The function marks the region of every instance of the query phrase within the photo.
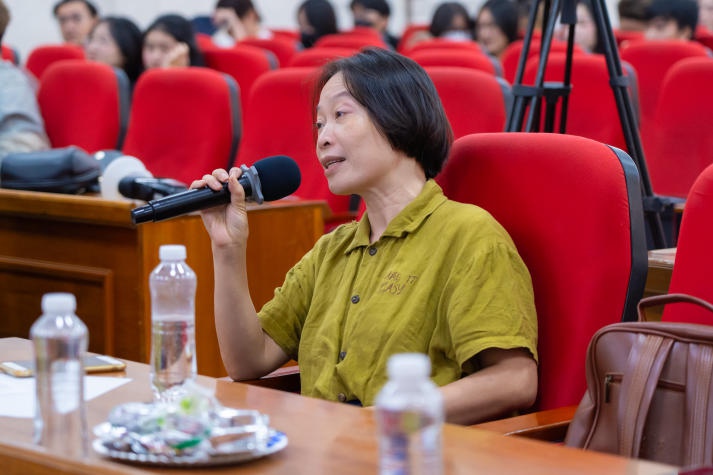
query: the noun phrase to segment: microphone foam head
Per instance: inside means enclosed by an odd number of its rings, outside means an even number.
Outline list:
[[[123,156],[114,159],[108,164],[100,180],[101,197],[110,200],[127,200],[119,191],[119,182],[124,178],[128,176],[141,177],[152,177],[152,174],[148,171],[140,160],[134,157],[128,156]]]
[[[283,198],[295,192],[299,186],[301,181],[301,175],[300,170],[297,164],[292,158],[285,156],[273,156],[255,162],[254,165],[259,177],[262,191],[265,201],[272,201]]]

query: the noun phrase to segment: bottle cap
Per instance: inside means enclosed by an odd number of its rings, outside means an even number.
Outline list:
[[[43,313],[74,313],[76,309],[76,299],[74,295],[70,293],[48,293],[43,295],[41,305]]]
[[[394,379],[409,379],[428,378],[430,375],[431,366],[429,358],[425,354],[417,353],[403,353],[393,355],[388,359],[387,367],[389,378]]]
[[[160,260],[186,260],[186,247],[183,245],[161,245],[159,251],[159,256]]]

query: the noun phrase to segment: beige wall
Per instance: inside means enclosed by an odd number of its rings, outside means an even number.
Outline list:
[[[39,44],[57,42],[61,39],[51,11],[56,0],[4,0],[10,9],[13,18],[5,36],[5,42],[16,47],[24,59],[31,49]],[[146,27],[159,13],[174,12],[190,16],[210,13],[216,0],[93,0],[103,14],[121,14],[132,18],[141,28]],[[392,10],[391,30],[397,35],[409,21],[418,22],[428,22],[434,9],[443,0],[389,0]],[[302,0],[254,0],[263,17],[264,23],[271,27],[292,27],[296,25],[295,12]],[[351,19],[348,8],[349,0],[331,0],[338,13],[339,27],[349,28]],[[460,0],[468,9],[473,14],[485,0]],[[610,7],[612,24],[616,24],[618,20],[615,13],[616,0],[605,0]],[[406,16],[410,10],[411,17]]]

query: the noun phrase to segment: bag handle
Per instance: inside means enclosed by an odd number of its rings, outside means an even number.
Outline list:
[[[681,302],[694,304],[707,309],[713,313],[713,305],[706,301],[697,297],[688,294],[678,293],[671,293],[644,298],[640,300],[637,306],[638,315],[638,319],[640,322],[644,322],[648,321],[645,310],[644,309],[649,307],[663,305],[670,303],[679,303]],[[712,316],[711,322],[713,325],[713,314]]]

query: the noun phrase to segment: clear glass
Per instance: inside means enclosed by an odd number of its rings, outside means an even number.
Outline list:
[[[84,399],[84,380],[83,357],[87,350],[88,342],[88,334],[86,326],[74,313],[65,311],[60,313],[45,312],[33,325],[30,333],[35,353],[36,405],[34,424],[34,439],[36,443],[56,452],[73,457],[86,457],[88,453],[88,437]]]
[[[163,260],[152,272],[149,279],[151,295],[152,317],[152,327],[150,369],[150,377],[155,399],[160,400],[174,400],[183,394],[183,386],[186,381],[194,380],[196,376],[195,333],[195,294],[197,282],[195,274],[183,260]]]
[[[394,378],[388,381],[377,396],[375,406],[375,414],[379,435],[379,474],[384,475],[400,474],[417,475],[439,475],[443,473],[441,434],[444,417],[442,396],[436,385],[427,377]]]

